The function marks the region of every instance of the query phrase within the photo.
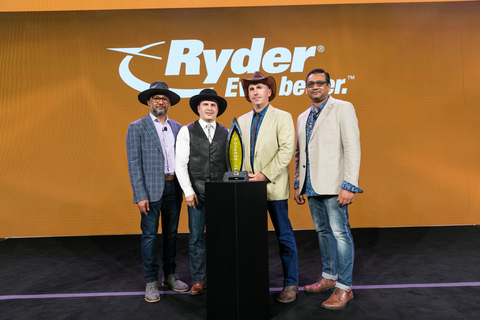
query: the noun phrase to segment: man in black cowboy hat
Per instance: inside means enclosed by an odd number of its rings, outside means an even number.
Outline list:
[[[158,81],[151,84],[149,89],[142,92],[137,96],[140,102],[150,107],[150,111],[147,116],[130,124],[127,133],[127,149],[128,165],[133,194],[133,200],[140,210],[142,236],[141,240],[142,260],[147,285],[144,299],[149,302],[156,302],[160,300],[158,288],[158,277],[159,265],[157,261],[157,237],[160,215],[161,211],[161,217],[163,240],[163,249],[162,258],[164,275],[162,281],[162,285],[180,292],[187,291],[189,286],[182,282],[175,273],[175,266],[177,233],[182,197],[181,190],[175,175],[175,146],[176,138],[181,127],[179,123],[168,118],[167,114],[169,107],[178,103],[180,98],[177,94],[169,90],[166,83]]]
[[[190,292],[191,295],[199,295],[203,293],[206,286],[206,254],[204,240],[205,218],[205,181],[223,181],[223,174],[227,171],[226,144],[228,129],[215,121],[226,110],[227,102],[212,89],[204,89],[197,95],[193,96],[190,100],[190,106],[193,112],[200,117],[197,121],[191,123],[181,128],[178,137],[176,149],[176,174],[183,190],[188,208],[190,234],[189,239],[190,266],[193,285]]]
[[[250,79],[242,79],[242,85],[246,100],[253,104],[253,110],[241,116],[238,121],[245,141],[245,153],[244,170],[248,172],[249,181],[267,181],[267,207],[278,239],[284,275],[284,287],[277,300],[283,303],[289,303],[294,301],[298,292],[298,274],[297,249],[293,230],[288,215],[289,181],[289,173],[288,166],[294,154],[295,142],[295,131],[292,116],[287,112],[274,108],[269,102],[275,98],[276,92],[276,83],[273,77],[264,75],[257,71]]]

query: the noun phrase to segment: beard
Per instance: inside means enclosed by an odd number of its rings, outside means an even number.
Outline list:
[[[152,106],[150,107],[152,114],[154,114],[156,116],[164,116],[167,112],[168,111],[168,107],[167,107],[163,109],[157,109]]]

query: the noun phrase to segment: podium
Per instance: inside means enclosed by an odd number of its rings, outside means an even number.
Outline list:
[[[267,201],[266,182],[207,182],[205,194],[206,224],[207,270],[207,319],[212,320],[220,319],[237,320],[269,319],[269,294]]]

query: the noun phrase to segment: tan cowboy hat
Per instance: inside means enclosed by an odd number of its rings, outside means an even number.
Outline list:
[[[276,84],[275,79],[271,76],[269,76],[265,77],[261,72],[257,71],[255,71],[251,79],[245,79],[243,78],[241,79],[242,85],[246,100],[249,102],[252,102],[249,98],[248,92],[248,88],[250,84],[261,83],[266,85],[272,90],[270,98],[269,96],[269,101],[271,101],[275,98],[276,94]]]

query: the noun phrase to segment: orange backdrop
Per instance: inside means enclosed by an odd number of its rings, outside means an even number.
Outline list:
[[[170,87],[186,89],[213,87],[228,100],[228,108],[218,121],[229,128],[232,119],[251,110],[251,105],[238,93],[237,78],[249,77],[248,66],[258,64],[260,70],[275,77],[280,91],[272,105],[290,112],[294,119],[311,104],[301,87],[308,70],[319,67],[328,70],[335,82],[334,97],[352,102],[356,108],[360,126],[362,150],[360,186],[364,191],[350,208],[351,225],[358,227],[476,224],[480,222],[480,149],[479,145],[480,95],[478,85],[480,72],[480,2],[444,3],[359,4],[221,8],[32,12],[0,12],[1,55],[0,60],[0,237],[139,233],[140,214],[133,203],[126,158],[125,135],[129,123],[146,115],[149,109],[137,101],[138,90],[131,86],[133,78],[146,83],[164,79]],[[312,228],[308,205],[298,207],[291,197],[289,207],[294,229]],[[169,110],[169,116],[183,124],[196,120],[186,98]],[[128,68],[130,80],[124,81],[119,73],[128,56],[132,56]],[[180,231],[188,231],[185,205],[182,209]],[[126,50],[163,42],[129,55]],[[224,69],[220,57],[227,58]],[[242,52],[251,55],[242,60]],[[289,166],[293,176],[293,160]]]
[[[156,0],[117,0],[113,1],[109,0],[71,0],[67,1],[61,0],[37,0],[33,1],[29,0],[3,0],[0,4],[0,12],[5,11],[48,11],[81,10],[141,9],[151,8],[155,9],[162,8],[196,8],[219,7],[242,7],[265,6],[313,5],[318,4],[342,4],[365,3],[402,3],[425,2],[453,2],[462,0],[367,0],[284,0],[229,0],[228,2],[223,0],[164,0],[160,1]]]

